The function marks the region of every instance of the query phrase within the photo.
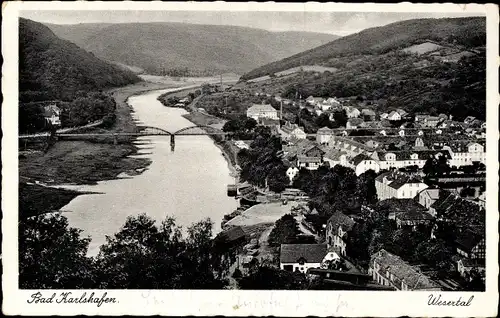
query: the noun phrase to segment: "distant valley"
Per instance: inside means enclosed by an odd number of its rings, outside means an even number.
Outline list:
[[[135,23],[113,24],[100,23],[94,24],[60,25],[46,24],[56,35],[73,43],[103,59],[120,65],[134,71],[157,75],[184,76],[203,76],[229,72],[242,74],[260,66],[327,43],[338,38],[336,35],[307,32],[275,32],[245,27],[214,25],[203,25],[179,23]]]

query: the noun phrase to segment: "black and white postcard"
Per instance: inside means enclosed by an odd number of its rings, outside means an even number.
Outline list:
[[[363,316],[496,316],[498,299],[498,9],[497,5],[381,4],[173,2],[77,2],[9,2],[3,6],[2,39],[2,265],[3,313],[26,315],[98,315]]]

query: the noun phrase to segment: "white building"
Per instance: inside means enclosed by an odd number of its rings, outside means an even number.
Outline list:
[[[392,198],[403,199],[411,199],[418,195],[424,189],[428,188],[428,185],[426,184],[418,177],[395,171],[393,172],[387,172],[380,175],[375,179],[375,183],[378,199],[381,200]]]
[[[275,120],[279,119],[278,118],[278,111],[275,109],[269,104],[253,104],[247,111],[247,117],[255,119],[257,122],[261,118],[267,118]]]
[[[354,169],[357,176],[358,176],[369,170],[374,170],[372,171],[379,172],[380,170],[380,166],[377,160],[376,160],[369,156],[362,153],[360,153],[348,161],[348,166],[349,166]]]
[[[329,142],[332,137],[334,133],[335,132],[327,127],[323,127],[319,129],[318,130],[316,134],[316,142],[319,144],[325,144]]]
[[[286,140],[293,138],[298,139],[305,139],[307,138],[307,134],[305,133],[303,128],[298,126],[297,124],[290,124],[288,121],[286,124],[280,127],[279,132],[282,138]]]
[[[388,114],[387,119],[393,121],[397,121],[401,120],[401,115],[396,111],[392,111],[392,112]]]
[[[440,189],[429,189],[429,188],[422,190],[418,195],[418,203],[428,209],[432,206],[431,205],[439,199],[439,195]]]
[[[305,168],[309,170],[316,170],[321,166],[322,162],[322,161],[321,157],[311,157],[305,156],[299,155],[301,156],[297,156],[297,166],[300,170],[300,168]]]
[[[486,165],[486,156],[485,147],[478,143],[474,142],[470,142],[466,144],[457,142],[453,144],[453,142],[448,145],[444,146],[443,149],[448,149],[451,155],[451,159],[449,163],[452,166],[456,166],[458,167],[466,165],[471,165],[475,161],[480,162]]]
[[[61,109],[54,104],[50,104],[52,105],[45,106],[44,109],[44,117],[47,122],[54,126],[60,126],[61,124],[60,116],[61,114]]]
[[[327,255],[327,248],[326,244],[281,244],[280,253],[280,269],[292,272],[297,272],[306,273],[309,268],[321,268],[321,265]]]
[[[381,285],[387,286],[391,286],[399,291],[440,291],[442,287],[422,273],[419,269],[408,264],[398,256],[390,253],[383,249],[371,256],[370,265],[368,271],[374,281]]]

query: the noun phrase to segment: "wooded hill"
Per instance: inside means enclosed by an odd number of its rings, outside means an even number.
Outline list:
[[[143,69],[147,73],[157,75],[185,76],[190,75],[211,75],[223,72],[231,72],[240,73],[247,72],[256,67],[319,46],[339,37],[329,34],[306,32],[271,32],[264,30],[238,26],[206,25],[179,23],[127,23],[107,24],[98,24],[59,25],[47,24],[56,35],[73,42],[88,51],[103,59]]]
[[[435,115],[442,113],[453,115],[455,119],[461,120],[470,115],[484,120],[486,109],[486,50],[485,18],[457,18],[455,19],[429,19],[404,21],[377,28],[369,29],[356,34],[339,39],[328,44],[281,61],[258,68],[241,78],[246,79],[283,70],[300,65],[314,64],[336,68],[333,72],[299,72],[285,76],[273,76],[267,80],[253,83],[247,82],[245,87],[252,91],[259,91],[291,98],[312,96],[327,97],[354,97],[352,106],[372,108],[380,113],[402,108],[411,113],[423,112]]]
[[[366,29],[358,33],[346,36],[312,49],[266,65],[261,66],[242,76],[242,81],[274,73],[303,65],[314,65],[335,66],[331,59],[353,55],[372,55],[381,54],[400,49],[429,40],[441,43],[446,43],[464,46],[468,48],[485,45],[486,31],[486,19],[482,17],[472,17],[468,18],[419,19],[408,20],[389,24],[385,26]]]
[[[43,24],[26,19],[20,17],[19,22],[19,80],[20,102],[57,99],[66,100],[72,99],[78,91],[97,91],[105,88],[129,84],[140,80],[136,75],[104,61],[87,52],[69,41],[60,39],[47,27]]]

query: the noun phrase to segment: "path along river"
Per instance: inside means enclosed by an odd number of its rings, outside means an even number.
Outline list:
[[[82,229],[84,236],[90,235],[92,239],[88,254],[94,256],[99,252],[99,248],[105,241],[105,235],[114,235],[124,224],[127,217],[145,213],[159,222],[169,216],[174,216],[178,224],[184,227],[208,217],[214,222],[214,233],[220,231],[220,225],[223,215],[232,212],[237,206],[237,201],[227,196],[226,185],[235,182],[230,175],[230,171],[221,151],[208,136],[176,136],[175,152],[171,152],[169,136],[138,137],[139,156],[150,158],[153,162],[142,174],[128,178],[100,182],[93,186],[72,186],[73,189],[92,191],[102,193],[78,196],[62,209],[69,221],[70,226]],[[135,119],[147,126],[152,126],[172,131],[194,125],[189,121],[180,115],[187,113],[184,109],[164,107],[157,99],[159,95],[176,89],[153,91],[130,97],[128,101],[135,111]]]

